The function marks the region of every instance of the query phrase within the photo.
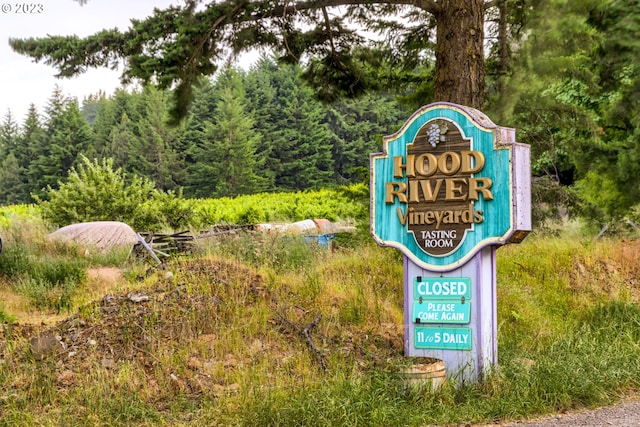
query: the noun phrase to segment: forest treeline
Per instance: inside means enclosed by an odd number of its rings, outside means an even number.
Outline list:
[[[416,28],[391,26],[391,36],[401,29],[403,36],[364,46],[347,37],[350,71],[312,61],[303,68],[265,57],[247,72],[227,65],[211,78],[202,78],[191,97],[189,84],[167,92],[149,86],[139,90],[120,90],[109,96],[97,94],[79,103],[55,89],[42,114],[33,105],[22,122],[7,112],[0,126],[0,204],[27,203],[45,197],[47,187],[55,188],[82,155],[95,160],[110,159],[129,176],[152,180],[160,191],[177,191],[190,198],[211,198],[263,192],[293,191],[366,181],[370,153],[381,151],[382,136],[395,132],[414,110],[435,100],[436,70],[431,15],[414,15]],[[566,212],[582,215],[603,224],[625,218],[637,222],[640,212],[640,66],[640,3],[617,0],[503,0],[485,3],[486,41],[483,75],[483,110],[497,125],[515,128],[517,141],[530,145],[535,219]],[[73,65],[84,60],[76,45],[64,38],[40,41],[14,41],[14,48],[39,58],[50,50],[69,58],[67,73],[76,70]],[[336,77],[344,89],[367,80],[353,100],[341,91],[326,104],[317,100],[335,88],[321,84],[325,76]],[[186,116],[175,126],[171,126],[172,97],[191,99]],[[399,13],[397,8],[374,10],[360,4],[363,22],[389,28],[389,23],[379,22],[375,13]],[[131,56],[157,65],[156,77],[177,72],[175,67],[165,70],[151,58],[139,58],[135,50]],[[170,41],[169,52],[182,47],[171,37],[161,37],[168,28],[158,25],[158,40]],[[158,15],[144,25],[162,23],[165,15]],[[194,76],[180,74],[176,78],[189,80]],[[131,34],[118,35],[124,44]],[[145,68],[136,70],[148,77]]]
[[[381,151],[382,135],[395,132],[408,116],[408,111],[389,95],[377,94],[331,104],[323,104],[314,97],[313,90],[299,80],[300,68],[292,65],[280,67],[272,59],[264,57],[249,71],[228,67],[213,79],[203,79],[186,119],[178,126],[168,125],[168,92],[148,87],[138,90],[118,90],[112,95],[97,94],[84,99],[81,104],[55,88],[42,115],[33,104],[21,124],[9,111],[5,115],[0,128],[0,204],[30,203],[39,198],[46,198],[47,188],[58,189],[58,182],[66,178],[70,169],[78,167],[81,156],[96,160],[113,159],[113,168],[120,168],[129,176],[149,179],[162,191],[182,191],[185,197],[202,198],[232,197],[245,194],[305,190],[364,181],[370,153]]]

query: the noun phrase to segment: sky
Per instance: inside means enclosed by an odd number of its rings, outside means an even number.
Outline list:
[[[44,109],[57,83],[65,96],[74,97],[81,103],[84,98],[101,90],[109,95],[120,86],[119,77],[122,70],[91,69],[82,75],[71,79],[55,79],[56,69],[41,63],[35,63],[31,58],[14,53],[8,43],[9,38],[45,37],[49,35],[71,35],[86,36],[107,28],[127,29],[132,18],[142,19],[152,14],[154,7],[162,9],[172,4],[181,4],[180,0],[90,0],[83,6],[72,0],[36,0],[32,3],[18,2],[7,0],[0,0],[0,121],[4,120],[8,110],[21,126],[30,104],[34,104],[40,113],[44,114]],[[30,5],[27,9],[19,6]]]

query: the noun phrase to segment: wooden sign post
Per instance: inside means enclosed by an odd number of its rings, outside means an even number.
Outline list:
[[[454,104],[440,102],[425,106],[413,114],[398,132],[383,139],[383,153],[371,154],[371,234],[378,244],[397,248],[404,253],[404,348],[406,356],[433,357],[444,361],[448,377],[475,381],[497,363],[496,275],[495,251],[498,245],[521,242],[531,229],[530,174],[529,145],[515,143],[515,129],[499,127],[478,110]]]

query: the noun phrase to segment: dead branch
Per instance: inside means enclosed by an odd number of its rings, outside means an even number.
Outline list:
[[[306,341],[309,346],[314,352],[314,353],[318,358],[320,364],[324,371],[327,369],[326,363],[324,359],[324,355],[321,350],[317,347],[313,341],[310,336],[309,331],[317,326],[323,316],[319,313],[318,316],[303,329],[302,333]]]
[[[301,327],[292,322],[285,317],[282,310],[275,310],[276,317],[275,322],[289,331],[301,336],[304,338],[305,342],[315,356],[323,370],[327,369],[324,353],[319,349],[313,340],[310,335],[310,331],[318,325],[322,317],[321,313],[311,322],[305,326]]]

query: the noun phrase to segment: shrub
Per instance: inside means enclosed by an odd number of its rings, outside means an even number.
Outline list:
[[[46,194],[48,201],[37,199],[43,218],[58,226],[62,226],[75,223],[104,220],[125,222],[135,229],[145,230],[168,226],[184,225],[188,220],[189,207],[179,194],[157,190],[151,180],[133,175],[130,179],[121,168],[114,169],[112,159],[105,159],[100,162],[90,160],[83,156],[77,169],[71,169],[67,181],[59,183],[59,189],[48,188]]]
[[[140,215],[132,224],[133,228],[143,229],[157,229],[167,227],[173,230],[189,228],[193,215],[194,209],[194,205],[193,201],[184,199],[181,190],[177,193],[170,191],[165,192],[155,189],[148,200],[140,206]]]

